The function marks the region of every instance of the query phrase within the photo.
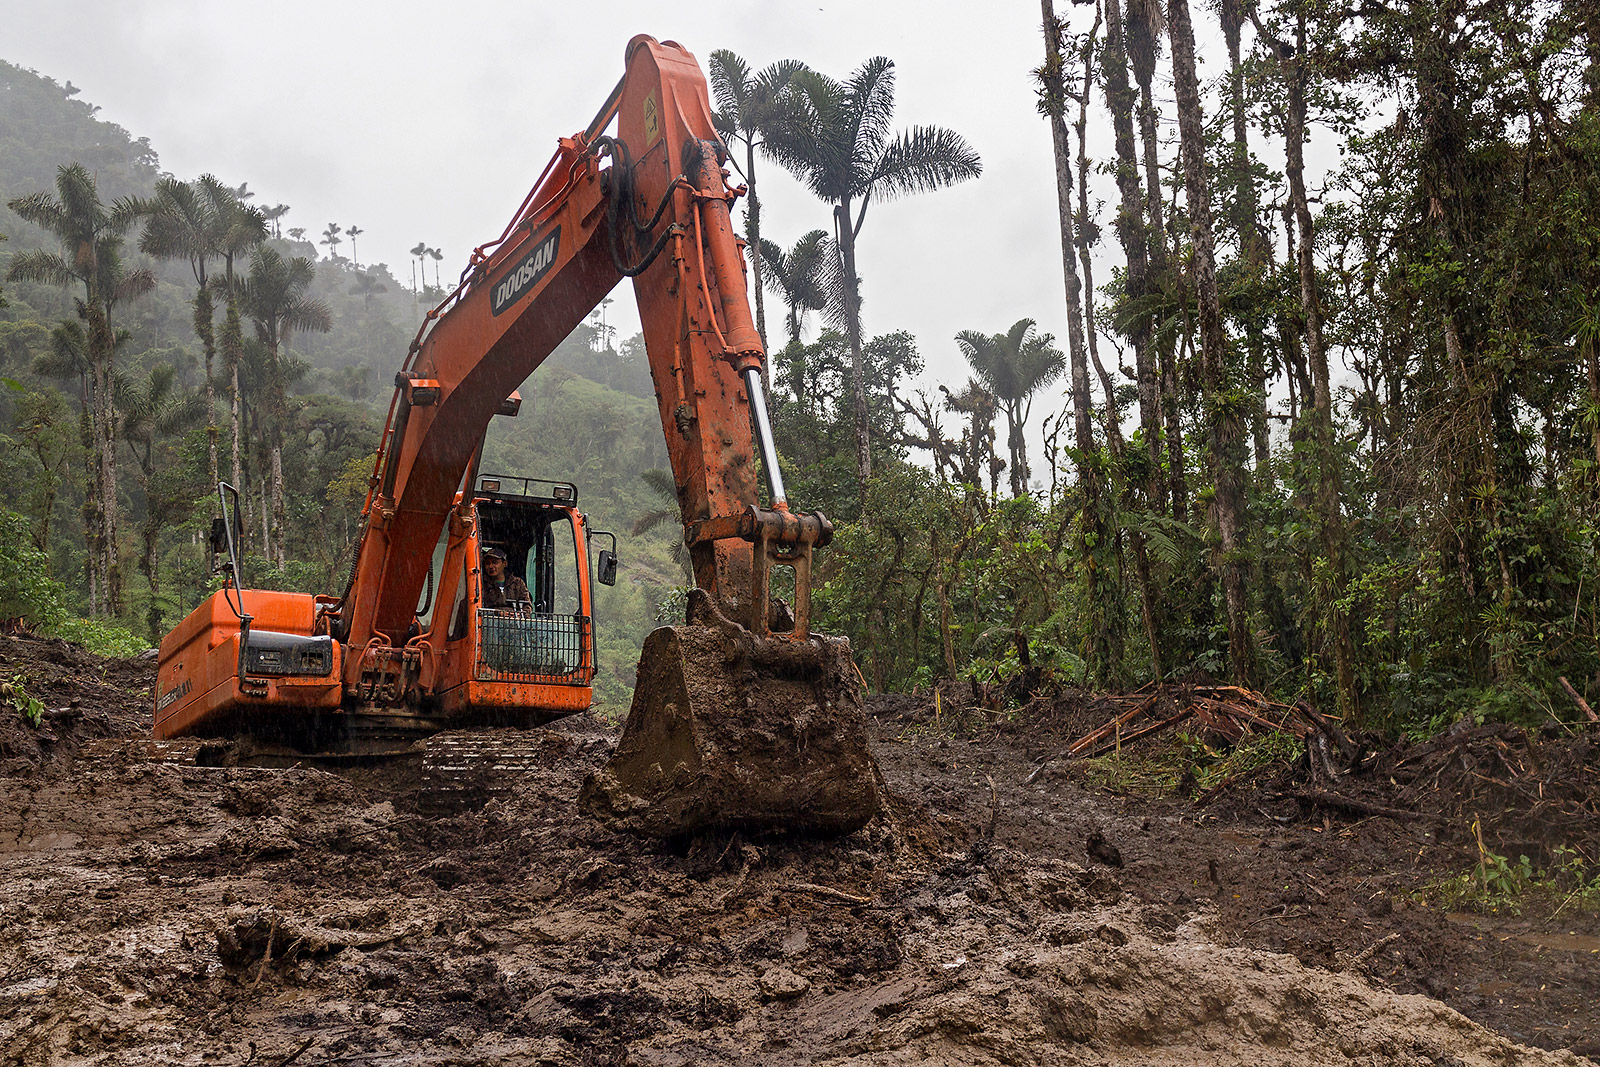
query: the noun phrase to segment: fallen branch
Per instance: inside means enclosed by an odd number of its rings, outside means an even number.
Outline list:
[[[1296,791],[1280,795],[1299,801],[1366,817],[1385,817],[1400,820],[1431,819],[1436,818],[1421,812],[1388,807],[1326,791]]]
[[[1364,964],[1377,953],[1400,938],[1400,932],[1391,932],[1378,940],[1350,958],[1349,965],[1352,969],[1358,968]]]
[[[1600,717],[1582,696],[1578,693],[1565,676],[1561,676],[1557,679],[1564,690],[1591,722],[1600,723]]]
[[[783,887],[787,891],[809,893],[820,896],[838,900],[855,905],[863,905],[872,903],[872,898],[855,895],[833,888],[810,883],[791,883]]]
[[[300,1057],[314,1042],[314,1038],[308,1037],[296,1050],[276,1062],[272,1067],[286,1067]]]
[[[1120,737],[1088,753],[1082,758],[1095,758],[1120,748],[1122,745],[1131,743],[1151,734],[1159,732],[1194,714],[1194,709],[1191,707],[1165,719]]]

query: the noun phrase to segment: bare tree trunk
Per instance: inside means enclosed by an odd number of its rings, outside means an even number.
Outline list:
[[[1112,118],[1117,155],[1116,178],[1120,196],[1116,228],[1125,256],[1124,293],[1130,305],[1144,300],[1148,287],[1148,252],[1143,200],[1135,142],[1133,113],[1136,97],[1128,76],[1129,61],[1121,0],[1105,0],[1107,39],[1102,58],[1106,102]],[[1138,316],[1129,335],[1135,358],[1140,426],[1148,456],[1149,474],[1144,487],[1147,508],[1158,509],[1164,494],[1161,455],[1161,418],[1157,376],[1151,349],[1152,333],[1147,315]],[[1141,534],[1133,538],[1135,576],[1140,592],[1142,622],[1149,649],[1152,678],[1158,681],[1163,675],[1159,636],[1146,541]]]
[[[1329,616],[1341,711],[1348,723],[1359,726],[1361,717],[1350,617],[1344,605],[1348,582],[1347,543],[1342,519],[1340,478],[1334,440],[1330,374],[1314,260],[1314,226],[1304,179],[1304,145],[1307,113],[1305,60],[1307,47],[1306,18],[1302,11],[1298,16],[1294,49],[1279,49],[1288,96],[1288,113],[1285,132],[1287,177],[1298,231],[1298,263],[1301,304],[1305,325],[1305,348],[1313,381],[1312,432],[1317,464],[1317,501],[1323,550],[1328,560],[1333,583]]]
[[[1188,488],[1178,380],[1176,343],[1168,341],[1158,345],[1158,398],[1166,443],[1167,457],[1166,477],[1156,500],[1158,508],[1170,501],[1173,518],[1188,522]],[[1151,92],[1151,77],[1142,63],[1133,64],[1140,83],[1141,106],[1139,112],[1145,180],[1149,267],[1149,277],[1172,284],[1165,228],[1156,132],[1158,115]],[[1140,34],[1148,34],[1148,28],[1135,19],[1129,23],[1130,32],[1137,26]]]
[[[243,355],[242,327],[236,298],[230,279],[222,341],[224,359],[231,376],[231,393],[232,483],[240,493],[249,499],[243,485],[243,408],[240,375],[240,365]]]
[[[159,526],[148,517],[141,525],[144,565],[150,595],[146,613],[146,622],[152,642],[159,642],[162,636],[161,614],[159,604],[160,589],[159,572]],[[147,486],[152,482],[148,471],[145,480]]]
[[[98,493],[98,546],[100,550],[105,612],[112,617],[121,613],[122,595],[117,522],[118,503],[115,448],[114,365],[115,341],[106,304],[97,290],[91,289],[83,306],[87,327],[88,355],[92,369],[94,418],[92,422],[94,459]]]
[[[1028,493],[1029,470],[1027,460],[1024,427],[1025,416],[1021,412],[1021,400],[1008,399],[1003,402],[1008,426],[1008,454],[1010,458],[1010,483],[1013,497],[1020,498]]]
[[[277,565],[281,568],[286,565],[285,531],[286,527],[286,506],[283,477],[281,432],[275,429],[271,457],[271,522],[270,539]]]
[[[1148,287],[1148,251],[1133,118],[1136,95],[1129,81],[1126,35],[1124,29],[1121,0],[1106,0],[1107,39],[1102,61],[1107,106],[1112,119],[1117,157],[1115,176],[1119,192],[1119,205],[1115,226],[1125,256],[1124,293],[1130,305],[1144,301]],[[1135,359],[1140,427],[1149,456],[1150,476],[1145,488],[1150,506],[1155,508],[1162,493],[1160,438],[1160,408],[1156,370],[1152,361],[1150,321],[1146,315],[1137,316],[1129,335]]]
[[[1086,580],[1088,611],[1084,645],[1094,678],[1104,683],[1119,667],[1120,642],[1112,634],[1120,629],[1121,613],[1117,601],[1114,575],[1105,574],[1099,556],[1109,547],[1093,431],[1085,329],[1082,312],[1082,284],[1078,272],[1073,203],[1074,186],[1069,135],[1065,120],[1066,93],[1064,61],[1060,46],[1063,27],[1053,11],[1053,0],[1040,0],[1047,57],[1041,75],[1048,108],[1057,181],[1059,225],[1064,277],[1075,436],[1084,505],[1079,524],[1079,556]]]
[[[97,439],[95,425],[97,418],[96,401],[89,376],[80,376],[80,443],[83,450],[84,501],[82,509],[85,543],[85,569],[90,615],[101,615],[103,605],[101,595],[102,588],[101,573],[103,557],[100,541],[98,454],[95,444]]]
[[[1192,24],[1187,0],[1169,0],[1168,12],[1186,194],[1193,247],[1193,273],[1198,306],[1202,356],[1202,374],[1207,410],[1209,451],[1215,487],[1215,503],[1220,539],[1220,566],[1229,635],[1230,673],[1236,684],[1254,685],[1255,667],[1246,588],[1245,483],[1242,459],[1243,429],[1239,413],[1230,401],[1227,355],[1215,269],[1214,238]]]
[[[208,465],[210,488],[214,491],[216,483],[219,479],[219,433],[216,420],[214,370],[216,350],[214,324],[214,307],[206,280],[202,273],[194,302],[194,328],[202,344],[204,355]]]
[[[866,509],[867,487],[871,471],[869,412],[866,393],[855,244],[850,200],[846,199],[834,208],[838,244],[842,259],[848,339],[850,343],[858,486],[863,514]]]
[[[1266,285],[1267,249],[1258,224],[1256,188],[1251,173],[1241,45],[1244,0],[1220,0],[1219,12],[1230,59],[1228,80],[1233,139],[1231,167],[1235,190],[1232,222],[1238,238],[1241,256],[1259,293]],[[1245,327],[1248,380],[1258,398],[1251,408],[1249,420],[1254,446],[1258,484],[1265,488],[1273,484],[1269,430],[1267,417],[1268,389],[1263,311],[1251,305]]]

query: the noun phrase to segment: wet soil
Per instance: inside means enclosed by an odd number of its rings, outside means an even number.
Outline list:
[[[1051,763],[1030,783],[1038,756],[1095,714],[1091,700],[1008,721],[906,698],[874,701],[874,749],[893,800],[865,830],[827,841],[717,834],[666,846],[613,830],[579,811],[578,789],[616,745],[616,730],[587,715],[515,739],[536,756],[508,787],[466,793],[441,807],[417,761],[341,769],[196,766],[190,746],[145,741],[153,664],[97,662],[63,646],[0,638],[0,672],[23,675],[49,711],[38,730],[0,708],[0,1063],[12,1064],[911,1064],[1576,1064],[1597,1048],[1600,932],[1592,915],[1455,916],[1412,902],[1411,891],[1477,855],[1457,817],[1475,802],[1450,775],[1500,747],[1478,737],[1395,766],[1378,761],[1337,787],[1376,806],[1381,772],[1395,806],[1417,767],[1434,768],[1454,800],[1409,804],[1417,819],[1359,818],[1287,795],[1310,786],[1286,766],[1226,790],[1206,805],[1113,792],[1084,766]],[[1560,770],[1560,800],[1549,809],[1479,826],[1539,844],[1580,798],[1595,759],[1571,739],[1502,738],[1504,758]],[[1532,780],[1498,769],[1511,792],[1481,794],[1503,806]]]

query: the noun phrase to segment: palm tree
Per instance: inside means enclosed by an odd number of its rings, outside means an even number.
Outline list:
[[[756,180],[756,151],[770,126],[781,120],[784,104],[782,97],[793,75],[805,67],[800,62],[792,60],[778,61],[752,76],[748,63],[734,52],[725,49],[712,52],[709,63],[710,88],[718,109],[713,118],[718,130],[729,143],[743,142],[746,157],[742,166],[733,160],[748,187],[746,239],[751,251],[761,250],[760,209]],[[763,266],[760,255],[751,255],[758,331],[766,345]]]
[[[356,269],[359,270],[359,262],[357,256],[356,238],[360,234],[366,231],[353,224],[346,228],[344,232],[350,239],[352,246],[351,260]]]
[[[375,271],[370,271],[357,274],[354,282],[347,292],[353,295],[358,295],[363,298],[364,309],[370,312],[372,298],[376,295],[386,292],[387,288],[379,279]]]
[[[282,459],[283,428],[287,416],[286,381],[281,351],[295,330],[330,331],[333,317],[329,306],[306,295],[316,274],[311,260],[301,256],[286,261],[273,247],[263,247],[254,254],[250,274],[244,286],[242,302],[255,324],[257,337],[267,350],[266,385],[269,397],[269,431],[271,443],[271,513],[269,540],[280,567],[286,562],[284,535],[286,517]]]
[[[263,216],[269,224],[274,238],[281,239],[282,235],[281,224],[281,218],[290,211],[289,205],[279,203],[270,208],[263,209]]]
[[[435,288],[442,290],[439,274],[439,262],[443,260],[442,251],[436,248],[425,248],[425,255],[434,261],[435,271]]]
[[[214,484],[219,476],[218,435],[215,413],[214,363],[216,352],[213,299],[208,280],[209,262],[220,254],[223,236],[222,218],[197,182],[193,185],[168,177],[157,181],[153,212],[147,221],[140,240],[141,251],[159,258],[188,260],[197,285],[194,301],[193,325],[204,351],[205,393],[210,481]]]
[[[40,192],[8,201],[8,207],[25,220],[40,226],[58,237],[60,252],[37,250],[16,254],[7,272],[8,279],[31,281],[70,289],[82,285],[83,295],[77,299],[78,317],[84,321],[91,376],[93,449],[97,458],[96,543],[90,549],[100,554],[105,578],[105,607],[111,615],[121,611],[121,581],[117,547],[116,427],[112,399],[116,338],[111,316],[116,303],[139,296],[154,288],[155,276],[147,269],[126,270],[121,259],[122,238],[150,208],[141,200],[124,197],[107,206],[101,203],[93,176],[79,163],[58,167],[55,194]]]
[[[1052,335],[1036,333],[1035,320],[1021,318],[1005,333],[989,335],[974,331],[964,331],[954,338],[977,377],[1002,406],[1007,420],[1012,496],[1020,497],[1027,493],[1029,470],[1026,454],[1025,426],[1031,411],[1031,398],[1036,391],[1059,378],[1065,369],[1066,356],[1054,346]]]
[[[894,101],[893,62],[875,56],[841,83],[807,68],[792,75],[791,84],[797,91],[784,93],[784,115],[768,129],[765,149],[793,172],[820,199],[832,205],[836,245],[842,274],[846,332],[851,346],[858,485],[864,499],[870,472],[868,409],[862,359],[859,276],[856,261],[856,242],[872,199],[893,198],[941,188],[982,174],[979,156],[959,134],[939,126],[918,126],[891,136]]]
[[[146,504],[146,514],[139,526],[142,549],[140,571],[146,576],[150,595],[145,617],[152,641],[159,640],[164,631],[160,603],[159,540],[161,531],[179,520],[194,498],[192,486],[185,484],[177,465],[161,464],[160,444],[183,433],[205,414],[203,396],[185,391],[178,383],[176,372],[170,364],[158,364],[143,381],[117,380],[117,401],[122,417],[123,436],[137,463]]]
[[[826,232],[818,228],[801,237],[787,253],[773,241],[763,239],[759,246],[760,254],[754,262],[765,263],[765,284],[784,298],[788,311],[787,317],[788,339],[792,342],[799,340],[808,311],[822,311],[828,306],[828,284],[831,264],[837,265],[837,255]]]
[[[243,202],[237,190],[224,184],[213,175],[204,173],[197,182],[210,208],[217,215],[220,234],[219,251],[223,265],[223,277],[212,281],[214,286],[220,286],[226,300],[226,311],[221,343],[224,360],[230,376],[231,396],[232,476],[235,487],[243,484],[243,406],[239,368],[243,355],[243,333],[239,302],[239,287],[236,267],[240,258],[247,255],[267,239],[266,217],[260,210]]]
[[[414,308],[420,301],[420,289],[426,287],[426,281],[425,258],[428,248],[425,242],[420,241],[408,252],[412,258],[413,286],[413,298]],[[419,268],[422,275],[420,285],[417,276]]]
[[[91,611],[98,612],[103,581],[103,554],[97,551],[98,537],[97,453],[94,444],[94,400],[92,388],[92,362],[88,353],[87,339],[80,322],[68,319],[59,323],[51,332],[49,348],[35,358],[31,369],[39,376],[77,383],[79,406],[79,441],[85,466],[82,516],[86,548],[85,569]]]
[[[343,228],[334,222],[330,222],[325,230],[319,243],[328,246],[330,260],[338,260],[337,248],[342,242],[339,235],[343,232]]]

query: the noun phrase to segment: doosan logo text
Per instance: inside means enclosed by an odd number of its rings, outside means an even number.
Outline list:
[[[532,288],[554,265],[559,247],[560,229],[559,227],[541,241],[515,266],[495,284],[491,296],[491,307],[493,315],[497,316],[529,292]]]

